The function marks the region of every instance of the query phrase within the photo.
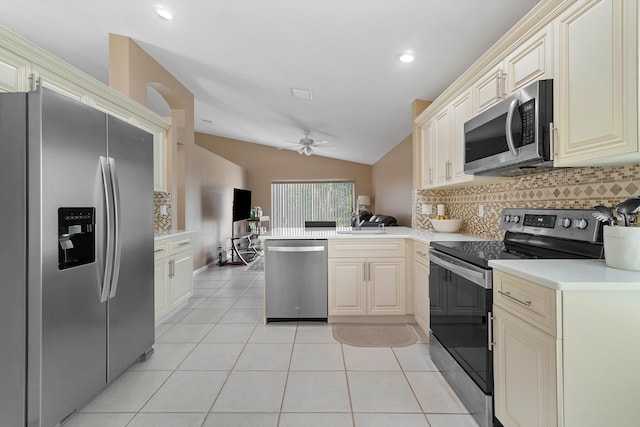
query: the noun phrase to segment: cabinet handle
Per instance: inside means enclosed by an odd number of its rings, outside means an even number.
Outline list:
[[[451,176],[450,169],[451,163],[450,161],[446,161],[445,175],[446,175],[445,179],[448,181],[451,180]]]
[[[494,345],[493,336],[493,322],[494,318],[492,314],[492,312],[488,312],[487,320],[488,324],[487,326],[488,334],[488,351],[492,351]]]
[[[432,184],[433,182],[433,168],[431,167],[429,167],[429,183]]]
[[[181,246],[185,245],[190,244],[190,240],[183,240],[177,243],[179,244],[177,245]]]
[[[532,303],[531,301],[524,301],[512,296],[510,292],[504,292],[500,290],[498,290],[498,293],[506,297],[523,305],[527,307],[530,307]]]
[[[549,136],[550,140],[551,152],[555,156],[557,156],[558,152],[558,150],[555,143],[556,141],[556,135],[557,130],[554,126],[554,122],[550,122],[549,125]]]
[[[502,97],[504,100],[507,96],[506,83],[507,74],[501,71],[500,70],[501,80],[500,82],[501,86]]]
[[[174,278],[175,276],[175,260],[171,260],[169,263],[169,278]]]
[[[164,248],[158,248],[160,249],[155,249],[154,252],[155,253],[163,252],[164,250]]]

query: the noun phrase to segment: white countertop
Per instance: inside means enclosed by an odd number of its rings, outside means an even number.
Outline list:
[[[154,240],[159,240],[176,237],[183,235],[192,234],[193,232],[194,231],[186,230],[169,230],[167,231],[158,231],[154,232]]]
[[[631,271],[612,268],[607,266],[604,260],[493,260],[488,263],[492,268],[532,281],[553,289],[565,291],[597,291],[628,290],[640,291],[640,271]]]
[[[469,240],[487,240],[480,237],[456,233],[446,233],[424,230],[413,229],[408,227],[399,226],[385,227],[385,232],[381,234],[370,233],[378,229],[374,227],[362,227],[363,233],[359,235],[357,231],[353,234],[347,233],[352,229],[348,227],[342,228],[303,228],[305,227],[275,229],[258,237],[262,240],[277,239],[354,239],[352,238],[364,239],[410,238],[427,244],[432,241],[444,240],[448,241]]]

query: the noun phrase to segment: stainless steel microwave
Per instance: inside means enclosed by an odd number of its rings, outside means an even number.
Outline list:
[[[464,124],[465,173],[479,175],[513,176],[536,171],[552,166],[550,129],[553,121],[553,80],[540,80],[520,89],[509,97],[478,114]]]

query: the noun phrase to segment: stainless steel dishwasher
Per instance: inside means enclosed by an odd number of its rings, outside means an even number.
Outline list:
[[[303,319],[308,320],[326,320],[328,308],[328,275],[327,240],[269,240],[264,241],[266,245],[265,256],[265,299],[266,321],[279,321]]]

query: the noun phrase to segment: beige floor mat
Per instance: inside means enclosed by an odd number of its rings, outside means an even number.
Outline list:
[[[404,324],[333,324],[332,326],[334,339],[346,344],[359,347],[403,347],[411,345],[417,342],[418,336],[410,325]]]

